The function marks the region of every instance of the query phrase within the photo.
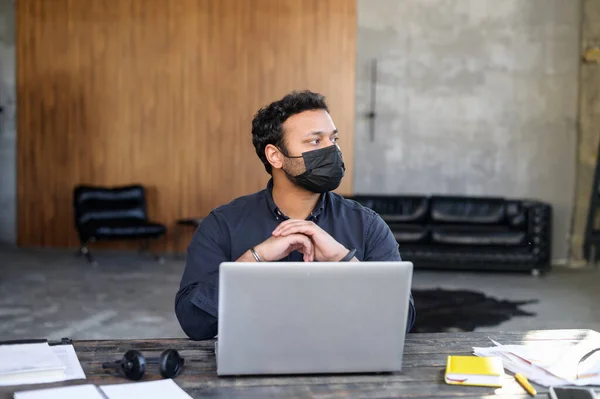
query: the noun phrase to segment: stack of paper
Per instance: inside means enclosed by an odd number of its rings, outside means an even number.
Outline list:
[[[27,384],[45,383],[75,379],[85,379],[84,373],[72,345],[61,345],[51,346],[45,343],[13,344],[0,345],[0,386]]]
[[[543,386],[580,385],[600,385],[600,341],[582,341],[576,344],[570,343],[542,342],[529,343],[525,345],[504,345],[492,340],[496,346],[487,348],[473,348],[475,356],[497,356],[502,358],[504,367],[514,373],[520,373],[524,375],[531,381]]]
[[[81,398],[90,399],[105,399],[96,386],[91,384],[86,384],[84,385],[80,385],[67,387],[51,388],[16,392],[14,395],[14,399],[83,399]]]
[[[126,399],[133,398],[156,399],[162,399],[166,398],[173,399],[193,399],[184,391],[171,379],[164,379],[155,381],[107,385],[99,387],[108,399]]]
[[[107,385],[97,387],[91,384],[83,385],[16,392],[13,399],[102,399],[106,398],[111,399],[139,398],[150,399],[191,399],[191,396],[186,393],[171,379],[160,380],[147,382],[141,382]]]

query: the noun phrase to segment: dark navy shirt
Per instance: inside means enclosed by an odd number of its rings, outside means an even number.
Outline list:
[[[179,290],[175,300],[176,315],[184,332],[192,339],[196,340],[213,338],[217,334],[218,308],[218,285],[219,265],[226,261],[235,261],[248,250],[269,238],[278,224],[287,219],[272,200],[272,179],[266,189],[250,195],[244,196],[215,209],[201,222],[192,239],[188,249],[187,259]],[[359,261],[401,261],[397,243],[390,229],[377,213],[353,201],[334,193],[330,192],[322,195],[313,211],[307,219],[315,223],[348,249],[357,249],[355,256]],[[413,326],[415,317],[414,304],[411,294],[407,327],[407,332]],[[303,255],[298,252],[294,252],[280,261],[303,261]]]

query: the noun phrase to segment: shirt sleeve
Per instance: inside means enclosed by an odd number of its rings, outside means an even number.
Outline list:
[[[401,256],[399,250],[399,246],[390,228],[379,215],[375,214],[367,230],[366,237],[366,245],[364,261],[401,261]],[[411,292],[409,298],[409,305],[407,323],[407,333],[411,330],[414,324],[416,316],[414,301]]]
[[[199,225],[188,247],[186,263],[179,290],[176,295],[175,302],[175,313],[182,329],[192,340],[212,339],[217,333],[218,307],[218,287],[219,265],[225,261],[230,261],[229,254],[229,244],[227,227],[224,221],[212,211]]]

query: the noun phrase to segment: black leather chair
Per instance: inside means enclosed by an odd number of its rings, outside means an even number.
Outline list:
[[[75,215],[75,225],[81,244],[80,253],[85,255],[89,262],[95,263],[87,244],[102,240],[127,240],[132,239],[143,240],[143,249],[148,250],[152,239],[161,238],[166,232],[166,226],[148,221],[146,202],[146,195],[144,187],[140,185],[132,185],[116,187],[103,187],[84,185],[77,185],[74,190],[73,202]],[[155,259],[162,260],[161,258],[154,254]]]

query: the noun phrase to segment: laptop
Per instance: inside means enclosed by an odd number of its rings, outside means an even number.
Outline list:
[[[218,340],[215,346],[218,375],[313,374],[348,373],[375,373],[401,371],[413,267],[411,262],[282,262],[248,263],[226,262],[220,265],[219,288],[219,309]]]

